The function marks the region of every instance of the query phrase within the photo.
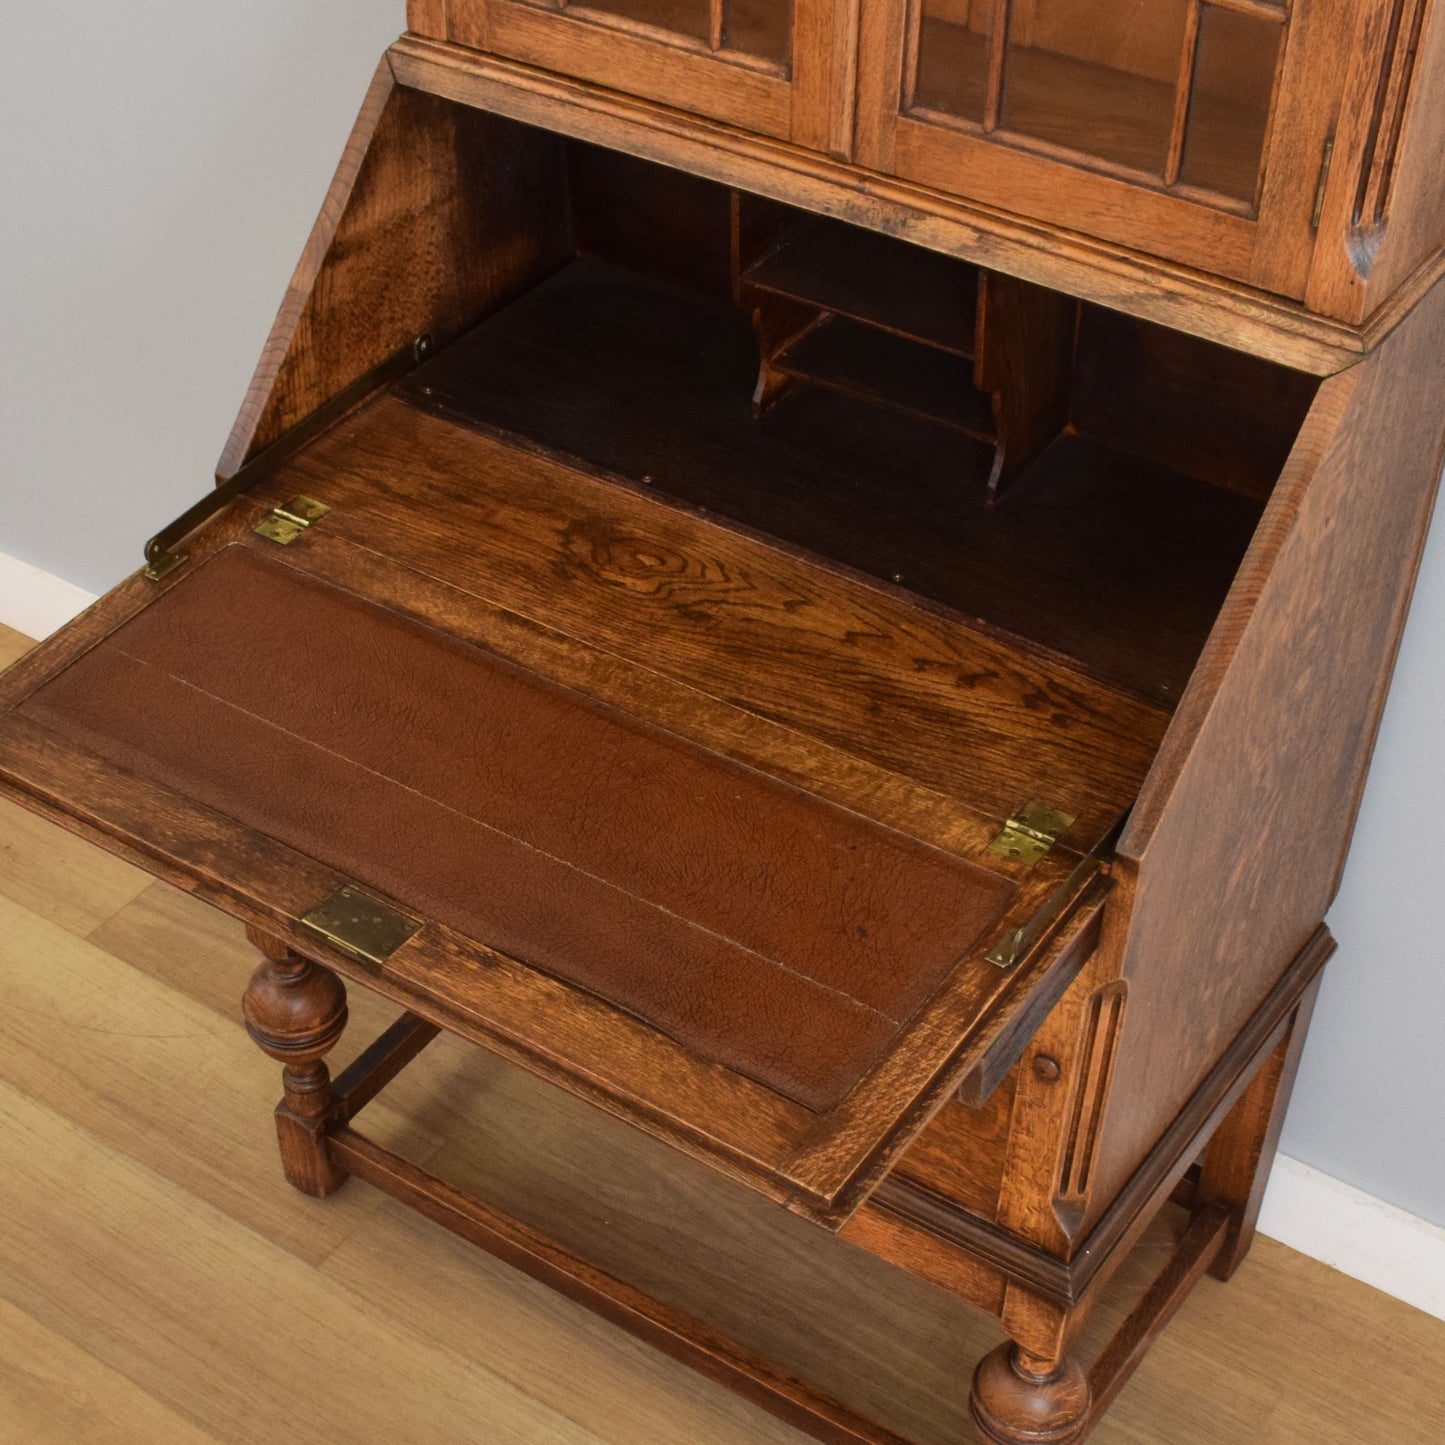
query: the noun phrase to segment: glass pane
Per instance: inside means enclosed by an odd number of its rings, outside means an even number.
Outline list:
[[[599,12],[711,44],[714,3],[717,7],[723,46],[787,66],[791,47],[792,0],[572,0],[567,9]]]
[[[1258,16],[1236,13],[1206,5],[1203,10],[1181,177],[1182,181],[1253,203],[1255,198],[1265,143],[1274,80],[1283,34],[1282,23]]]
[[[725,30],[725,46],[786,66],[790,60],[791,44],[792,0],[727,0]]]
[[[1178,79],[1183,59],[1189,0],[1114,0],[1107,5],[1069,0],[1035,0],[1029,5],[1013,4],[1006,63],[1002,123],[1005,128],[1135,169],[1162,175],[1168,160]]]
[[[922,0],[918,61],[913,102],[914,106],[942,111],[982,123],[986,106],[992,21],[997,9],[996,0]]]
[[[707,43],[710,35],[710,0],[578,0],[570,8],[600,12],[682,35]]]

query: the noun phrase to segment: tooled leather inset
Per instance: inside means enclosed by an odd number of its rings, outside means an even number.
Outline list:
[[[460,932],[607,998],[707,1056],[821,1111],[832,1107],[1009,902],[1011,884],[658,729],[241,547],[225,550],[31,698],[24,712],[117,763],[196,799],[395,896]]]

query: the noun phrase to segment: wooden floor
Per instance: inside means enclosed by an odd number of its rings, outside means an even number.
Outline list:
[[[238,1023],[238,998],[253,961],[237,926],[203,906],[3,802],[0,809],[0,1445],[155,1445],[302,1440],[319,1445],[801,1445],[793,1432],[356,1183],[325,1203],[294,1194],[278,1175],[269,1113],[279,1089],[277,1069],[249,1043]],[[968,1440],[963,1404],[968,1370],[997,1337],[994,1322],[737,1190],[717,1191],[657,1148],[474,1051],[441,1040],[366,1113],[366,1130],[550,1230],[611,1268],[786,1356],[794,1367],[930,1445]],[[1234,1284],[1199,1288],[1095,1436],[1098,1445],[1437,1445],[1445,1436],[1438,1381],[1445,1376],[1445,1325],[1263,1239]],[[1098,1317],[1104,1331],[1167,1248],[1168,1219]],[[348,1059],[390,1020],[374,1000],[352,990],[352,1028],[336,1059]],[[0,666],[24,650],[24,640],[0,628]]]

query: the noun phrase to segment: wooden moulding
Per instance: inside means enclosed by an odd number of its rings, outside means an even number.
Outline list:
[[[1445,268],[1445,253],[1429,260],[1361,325],[1336,322],[1272,294],[946,195],[928,188],[869,174],[865,188],[857,169],[810,151],[465,49],[407,36],[389,50],[390,67],[400,84],[692,172],[744,190],[907,239],[917,244],[1324,377],[1353,365],[1394,329]]]
[[[962,1212],[956,1206],[896,1174],[883,1181],[870,1200],[841,1233],[861,1243],[878,1237],[872,1223],[880,1215],[905,1228],[895,1231],[901,1246],[925,1238],[946,1242],[1027,1289],[1068,1309],[1083,1302],[1101,1285],[1184,1178],[1206,1142],[1241,1097],[1285,1033],[1336,946],[1322,925],[1152,1150],[1094,1229],[1085,1237],[1068,1260],[1060,1259],[990,1222]],[[906,1269],[911,1266],[901,1247],[892,1259]]]

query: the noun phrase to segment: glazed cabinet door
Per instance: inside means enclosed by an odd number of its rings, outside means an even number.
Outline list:
[[[853,60],[857,41],[855,0],[451,0],[444,10],[444,38],[819,150],[841,152],[850,129],[853,97]]]
[[[1316,198],[1360,6],[1356,0],[880,0],[864,7],[857,158],[870,167],[1294,296],[1303,295],[1314,238]]]

